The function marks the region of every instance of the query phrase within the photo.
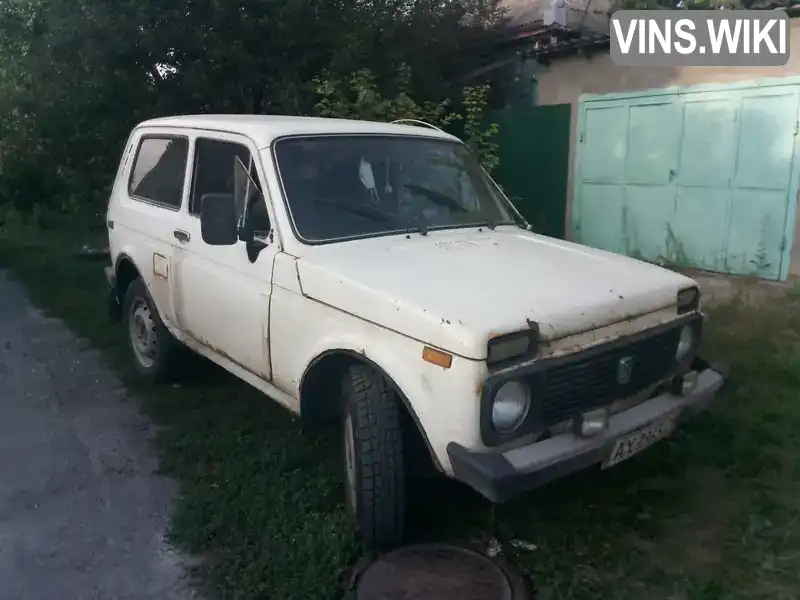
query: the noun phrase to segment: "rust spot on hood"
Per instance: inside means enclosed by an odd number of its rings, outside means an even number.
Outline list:
[[[488,338],[489,340],[508,335],[525,332],[525,327],[537,334],[540,333],[540,328],[539,323],[529,318],[525,318],[524,325],[520,323],[520,326],[511,329],[497,330],[490,330],[488,333]]]

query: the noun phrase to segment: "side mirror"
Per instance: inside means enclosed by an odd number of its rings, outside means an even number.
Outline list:
[[[233,245],[239,240],[237,213],[233,194],[225,193],[208,193],[201,196],[201,234],[203,241],[212,246],[228,246]]]

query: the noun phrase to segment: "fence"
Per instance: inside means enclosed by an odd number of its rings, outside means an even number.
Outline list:
[[[515,107],[495,111],[492,115],[492,120],[499,125],[498,143],[499,165],[495,172],[495,178],[526,219],[532,223],[535,231],[550,236],[563,239],[565,235],[566,200],[570,135],[570,104]]]

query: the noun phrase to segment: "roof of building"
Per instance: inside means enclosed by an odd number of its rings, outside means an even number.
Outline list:
[[[547,27],[556,26],[571,30],[608,31],[609,15],[612,10],[612,0],[501,0],[499,7],[503,9],[507,27],[513,29],[519,28],[523,29],[536,26]]]
[[[500,6],[504,11],[506,27],[518,53],[524,56],[535,56],[541,61],[579,52],[589,53],[606,49],[609,45],[610,17],[620,3],[616,0],[500,0]],[[725,0],[724,5],[729,8],[747,5],[751,10],[784,9],[790,17],[800,17],[800,0]],[[675,9],[682,8],[686,0],[661,0],[657,3],[664,8]]]
[[[610,26],[610,16],[622,4],[617,0],[500,0],[498,8],[504,11],[505,27],[513,31],[519,30],[528,35],[543,33],[557,29],[564,29],[594,37],[598,34],[608,34]],[[786,9],[793,17],[800,7],[800,0],[724,0],[724,4],[729,8],[745,8],[762,10],[773,9]],[[655,4],[665,9],[682,9],[687,0],[660,0]]]
[[[276,138],[295,135],[350,134],[412,135],[459,141],[458,138],[439,130],[427,127],[345,119],[338,119],[292,116],[239,114],[206,114],[173,116],[153,119],[141,123],[139,127],[186,128],[239,134],[250,137],[260,149],[269,146]]]

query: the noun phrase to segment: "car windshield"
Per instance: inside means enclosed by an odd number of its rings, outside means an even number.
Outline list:
[[[274,152],[288,207],[297,233],[303,241],[320,242],[366,237],[409,231],[427,232],[436,229],[514,224],[518,218],[500,193],[464,145],[446,140],[407,136],[344,136],[286,137],[275,144]]]

